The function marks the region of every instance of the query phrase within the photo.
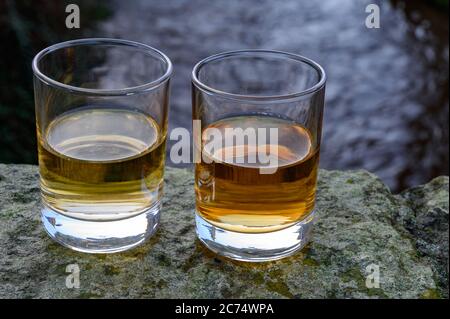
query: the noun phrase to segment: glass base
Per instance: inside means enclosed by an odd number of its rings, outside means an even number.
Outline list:
[[[301,221],[291,226],[278,231],[263,233],[247,233],[235,232],[223,229],[213,225],[201,217],[196,212],[196,227],[197,235],[200,240],[207,248],[220,255],[236,260],[250,262],[261,262],[275,260],[283,258],[293,254],[305,246],[310,240],[314,217],[314,211]]]
[[[158,202],[148,210],[129,218],[110,221],[100,221],[84,220],[68,217],[44,205],[41,211],[41,218],[45,229],[51,238],[63,245],[77,251],[88,253],[111,253],[123,251],[134,247],[142,243],[154,234],[159,225],[161,204]]]

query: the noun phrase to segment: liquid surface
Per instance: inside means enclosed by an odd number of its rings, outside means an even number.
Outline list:
[[[44,136],[39,136],[39,154],[42,190],[45,203],[55,210],[67,215],[83,219],[93,219],[97,220],[123,218],[136,214],[152,206],[159,198],[161,194],[165,144],[165,136],[160,136],[158,124],[150,117],[141,113],[122,109],[106,109],[84,108],[77,111],[64,114],[54,120],[48,127]]]
[[[48,129],[47,134],[47,143],[52,149],[61,154],[78,160],[101,161],[107,161],[118,160],[137,155],[152,147],[158,139],[158,129],[157,125],[151,118],[147,117],[143,114],[136,112],[107,109],[86,109],[88,110],[70,113],[59,118],[52,123]]]
[[[223,138],[221,143],[222,147],[210,151],[206,148],[202,149],[204,154],[217,162],[223,162],[229,164],[237,164],[242,167],[255,168],[270,166],[271,161],[276,163],[276,166],[284,166],[289,165],[307,156],[310,152],[312,147],[311,143],[311,139],[307,130],[301,126],[291,124],[285,120],[273,117],[265,116],[237,116],[216,122],[206,128],[202,134],[202,140],[205,142],[209,141],[207,131],[211,129],[220,131]],[[267,159],[262,162],[259,153],[263,153],[267,155]],[[271,134],[274,129],[277,133]],[[235,139],[238,135],[241,139]],[[275,144],[271,143],[274,139]]]
[[[272,117],[262,116],[240,116],[222,120],[214,123],[203,131],[206,132],[210,128],[219,129],[225,141],[227,137],[227,128],[278,128],[278,143],[269,143],[261,146],[266,150],[272,147],[276,147],[277,170],[271,174],[265,174],[260,171],[268,164],[257,162],[249,163],[250,156],[261,147],[246,140],[244,144],[236,144],[232,153],[224,147],[210,152],[205,146],[206,134],[202,133],[203,146],[202,150],[203,156],[202,162],[196,165],[196,196],[197,210],[202,217],[219,227],[233,231],[248,232],[265,232],[279,230],[299,221],[310,213],[314,206],[319,149],[313,147],[313,139],[308,130],[301,126],[288,121]],[[236,154],[239,149],[244,153],[242,164],[236,156],[225,156],[224,154]]]

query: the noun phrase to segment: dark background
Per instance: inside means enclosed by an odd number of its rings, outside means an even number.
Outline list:
[[[323,65],[328,74],[321,167],[331,169],[349,169],[364,168],[378,175],[395,191],[425,182],[438,175],[449,174],[449,136],[448,127],[449,103],[448,90],[449,44],[448,0],[394,0],[386,1],[364,0],[324,0],[320,1],[290,0],[285,1],[269,0],[254,1],[196,0],[147,1],[139,0],[117,1],[86,1],[0,0],[0,163],[37,163],[31,63],[34,54],[48,45],[65,40],[91,36],[124,38],[145,43],[164,51],[174,63],[174,74],[171,93],[170,127],[191,127],[190,73],[194,63],[207,56],[222,51],[249,48],[275,49],[301,54],[313,59]],[[65,29],[65,6],[70,3],[79,4],[81,12],[81,29]],[[381,29],[367,29],[365,25],[365,9],[368,3],[377,3],[381,8]]]

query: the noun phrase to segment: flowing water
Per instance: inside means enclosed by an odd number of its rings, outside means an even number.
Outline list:
[[[437,175],[448,174],[448,61],[448,13],[423,1],[366,1],[362,0],[282,1],[212,1],[200,0],[154,1],[135,0],[115,2],[114,15],[100,26],[99,35],[125,38],[143,42],[161,49],[173,60],[175,70],[172,82],[171,98],[170,127],[191,127],[190,71],[197,61],[209,55],[223,51],[248,48],[264,48],[294,52],[310,57],[323,65],[328,75],[323,138],[320,167],[331,169],[351,169],[364,168],[378,175],[395,191],[426,182]],[[381,6],[381,29],[369,29],[365,27],[366,7],[371,2]]]

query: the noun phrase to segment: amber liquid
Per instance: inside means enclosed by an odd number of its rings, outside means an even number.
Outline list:
[[[161,196],[165,153],[165,136],[161,135],[157,123],[150,117],[142,113],[123,109],[93,108],[86,107],[79,110],[61,115],[51,122],[44,134],[38,134],[40,174],[42,195],[44,203],[60,213],[76,218],[92,220],[111,220],[129,217],[144,211],[159,201]]]
[[[313,139],[309,131],[305,128],[290,121],[268,116],[238,116],[221,120],[210,125],[204,132],[209,128],[217,128],[226,139],[226,128],[278,128],[277,159],[278,165],[274,174],[262,174],[260,168],[268,164],[249,162],[251,153],[258,149],[254,144],[234,145],[235,150],[239,148],[245,150],[243,163],[237,163],[236,152],[228,152],[224,148],[214,150],[212,155],[204,146],[206,138],[203,132],[202,137],[202,162],[196,165],[195,183],[196,193],[196,205],[198,213],[209,222],[221,228],[233,231],[255,233],[275,231],[288,227],[308,216],[314,207],[319,156],[319,147],[314,147]],[[223,154],[233,154],[227,157]]]

